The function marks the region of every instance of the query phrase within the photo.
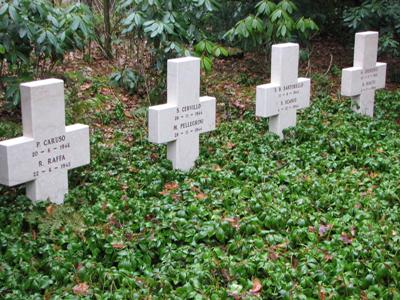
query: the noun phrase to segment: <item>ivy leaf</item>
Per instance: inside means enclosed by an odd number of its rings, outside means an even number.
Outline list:
[[[216,232],[216,237],[218,241],[223,242],[225,239],[225,233],[221,227],[217,227]]]

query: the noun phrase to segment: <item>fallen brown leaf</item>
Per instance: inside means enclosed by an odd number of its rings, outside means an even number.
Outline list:
[[[352,226],[350,231],[353,238],[354,237],[356,236],[356,228],[353,226]]]
[[[112,247],[115,249],[116,249],[120,250],[125,248],[125,245],[121,243],[115,243],[111,245],[113,246]]]
[[[89,285],[86,283],[79,283],[73,287],[73,293],[77,295],[86,296],[88,293],[89,289]]]
[[[163,191],[160,192],[161,195],[168,195],[170,191],[171,191],[175,190],[179,188],[179,185],[175,182],[169,182],[164,185],[164,187]]]
[[[279,256],[274,250],[270,249],[269,252],[269,256],[268,256],[270,260],[275,261],[279,259]]]
[[[48,214],[48,215],[52,216],[55,211],[55,209],[56,209],[54,205],[50,205],[46,207],[46,210]]]
[[[164,186],[164,189],[168,191],[169,191],[173,190],[178,189],[179,185],[175,182],[168,182],[170,183],[166,183]]]
[[[85,91],[89,89],[90,87],[91,89],[92,84],[90,82],[86,82],[88,83],[83,83],[85,84],[81,85],[80,89],[81,91]]]
[[[218,172],[222,170],[222,168],[218,165],[214,165],[213,168],[213,170]]]
[[[325,261],[330,262],[328,261],[332,261],[333,257],[332,255],[327,252],[326,253],[325,251],[324,256]]]
[[[224,218],[223,221],[225,221],[229,223],[230,223],[231,226],[237,229],[240,227],[240,219],[238,217],[232,218],[226,217],[228,218]]]
[[[326,224],[328,225],[321,224],[319,227],[319,236],[321,236],[325,235],[326,232],[331,230],[333,227],[333,225],[331,224]]]
[[[195,198],[199,200],[203,200],[207,198],[207,195],[203,193],[200,193],[196,195]]]
[[[326,299],[326,295],[324,289],[322,288],[320,288],[319,295],[319,299],[321,300],[325,300]]]
[[[228,142],[226,145],[226,146],[228,149],[232,149],[236,147],[236,144],[232,143],[233,142]]]
[[[341,241],[345,244],[348,245],[352,244],[353,240],[349,235],[343,232],[342,233],[340,237]]]
[[[174,199],[176,201],[180,200],[181,199],[181,195],[177,194],[174,194],[171,196],[173,200]]]
[[[251,294],[255,295],[260,293],[262,289],[262,285],[260,280],[258,278],[254,278],[253,281],[253,285],[251,290],[250,291]]]

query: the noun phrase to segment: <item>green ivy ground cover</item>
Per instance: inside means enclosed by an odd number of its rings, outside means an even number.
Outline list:
[[[266,120],[255,120],[253,113],[246,113],[242,120],[223,122],[215,132],[201,138],[201,156],[195,169],[187,174],[173,171],[166,157],[165,146],[156,146],[146,142],[144,126],[113,132],[113,143],[106,143],[99,131],[92,136],[92,165],[70,172],[70,193],[64,206],[56,207],[45,203],[34,205],[24,197],[24,189],[0,188],[0,299],[72,299],[82,297],[89,299],[289,299],[324,298],[343,299],[400,299],[400,129],[397,123],[400,110],[400,92],[383,92],[378,95],[376,118],[371,119],[351,113],[348,102],[335,102],[328,98],[317,99],[299,118],[299,126],[288,131],[286,141],[266,133]],[[81,295],[73,288],[81,283],[85,288]],[[253,284],[259,281],[262,287],[254,289]],[[7,123],[7,132],[15,133]]]

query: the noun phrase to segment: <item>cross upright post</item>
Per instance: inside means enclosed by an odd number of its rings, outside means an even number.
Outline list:
[[[362,32],[356,34],[355,40],[354,59],[354,67],[343,69],[342,76],[341,95],[352,97],[352,109],[356,112],[368,116],[373,117],[374,113],[375,90],[380,89],[385,87],[386,79],[386,74],[387,64],[378,62],[377,63],[379,32]]]
[[[167,158],[172,161],[174,169],[178,169],[184,171],[188,171],[194,166],[195,162],[199,155],[199,134],[214,130],[215,128],[216,106],[216,99],[211,97],[200,97],[200,59],[192,57],[185,57],[187,58],[172,59],[168,61],[167,93],[168,97],[167,104],[155,106],[149,108],[149,141],[155,143],[168,143],[167,150]]]
[[[13,186],[26,183],[26,191],[27,197],[34,201],[47,200],[59,204],[63,203],[65,195],[68,191],[68,180],[67,171],[89,163],[90,159],[89,136],[89,126],[78,124],[65,127],[65,110],[63,81],[55,79],[44,80],[21,84],[21,97],[23,132],[22,137],[0,142],[0,183],[7,186]]]
[[[280,138],[283,138],[283,130],[289,127],[296,125],[297,117],[297,110],[308,107],[310,102],[310,79],[306,78],[298,78],[299,54],[299,45],[292,43],[281,44],[273,45],[272,49],[271,70],[271,83],[263,85],[257,87],[256,104],[256,115],[262,117],[269,117],[269,131],[279,135]]]

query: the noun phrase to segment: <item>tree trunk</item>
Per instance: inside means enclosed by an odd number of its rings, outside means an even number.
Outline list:
[[[104,16],[105,32],[105,46],[106,54],[108,58],[112,58],[111,39],[111,30],[110,11],[110,0],[103,0],[103,12]]]

